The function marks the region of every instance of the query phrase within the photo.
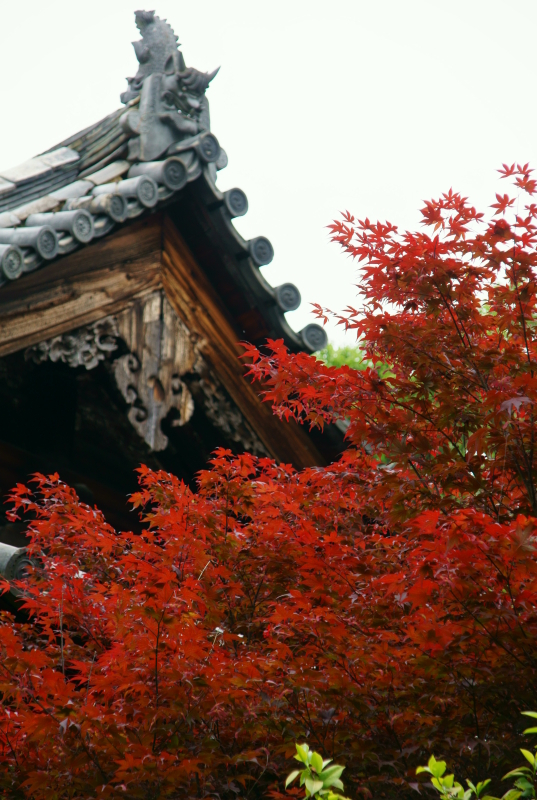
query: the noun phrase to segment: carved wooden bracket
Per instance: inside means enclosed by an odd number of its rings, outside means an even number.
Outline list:
[[[161,423],[173,408],[177,412],[170,422],[174,426],[184,425],[191,417],[194,410],[194,401],[181,376],[192,370],[197,356],[188,331],[176,315],[162,291],[157,291],[146,299],[120,313],[117,317],[118,332],[131,352],[113,361],[112,367],[117,385],[130,407],[128,415],[130,421],[139,434],[153,450],[160,451],[167,447],[168,439],[161,429]]]
[[[167,447],[168,439],[161,429],[161,423],[172,410],[176,412],[171,421],[172,426],[184,425],[191,417],[194,410],[194,400],[181,376],[193,369],[197,354],[188,331],[172,309],[161,289],[130,305],[115,316],[110,316],[90,325],[40,343],[27,349],[24,357],[39,363],[48,360],[67,363],[71,367],[83,366],[91,370],[118,348],[118,340],[122,338],[130,352],[113,360],[111,367],[118,387],[130,407],[128,417],[135,429],[153,450],[160,451]]]
[[[169,440],[162,430],[161,423],[171,413],[171,426],[182,426],[190,420],[194,411],[194,398],[212,424],[224,434],[225,439],[239,443],[244,449],[259,455],[268,455],[266,448],[200,353],[204,343],[199,335],[191,334],[172,308],[163,290],[157,290],[135,301],[114,316],[109,316],[92,324],[53,338],[26,349],[24,357],[39,363],[46,361],[63,362],[72,367],[94,368],[102,361],[107,361],[120,391],[129,406],[128,417],[134,428],[154,451],[165,450]],[[130,352],[115,357],[111,354],[118,350],[121,339]]]
[[[207,417],[215,427],[221,431],[227,439],[238,443],[247,451],[259,456],[269,456],[268,451],[237,407],[231,400],[224,388],[209,369],[207,364],[200,355],[195,366],[195,376],[189,376],[189,387],[194,394],[195,402],[203,408]]]
[[[117,339],[119,334],[116,319],[109,316],[90,325],[62,335],[57,336],[26,349],[25,354],[26,359],[39,363],[49,360],[53,362],[61,361],[72,367],[85,366],[87,370],[94,368],[112,352],[118,348]]]

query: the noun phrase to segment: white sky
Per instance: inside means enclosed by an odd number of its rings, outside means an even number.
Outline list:
[[[537,168],[537,0],[189,0],[155,0],[157,15],[167,18],[178,35],[187,64],[206,71],[222,65],[208,92],[211,107],[212,129],[229,155],[229,166],[218,176],[221,189],[239,186],[248,194],[250,210],[236,225],[244,236],[267,235],[275,246],[275,261],[262,271],[272,284],[293,281],[302,292],[302,308],[287,316],[297,330],[312,319],[308,301],[317,301],[337,310],[355,301],[355,267],[329,243],[325,226],[344,208],[361,217],[388,219],[404,228],[418,224],[420,202],[452,187],[468,195],[482,210],[493,201],[494,192],[507,190],[494,171],[502,162],[531,161]],[[118,108],[127,75],[134,75],[138,66],[130,42],[139,38],[133,13],[144,0],[0,0],[2,27],[0,54],[0,99],[3,119],[0,129],[0,167],[12,166],[46,149]],[[341,334],[330,332],[333,341],[342,342]]]

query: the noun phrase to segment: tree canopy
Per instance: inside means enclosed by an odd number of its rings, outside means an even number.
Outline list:
[[[307,354],[290,354],[278,340],[262,349],[245,345],[250,374],[277,415],[313,426],[346,419],[348,447],[335,465],[298,471],[269,459],[218,451],[193,492],[172,476],[140,468],[140,492],[131,499],[146,523],[142,535],[113,531],[99,511],[86,505],[56,476],[38,476],[36,486],[14,489],[14,515],[30,513],[34,567],[19,589],[29,619],[3,614],[0,641],[0,786],[8,796],[41,798],[96,797],[281,797],[295,743],[305,738],[320,752],[346,766],[346,793],[400,798],[415,792],[415,769],[433,751],[474,780],[502,775],[518,744],[521,710],[535,707],[535,649],[537,592],[536,533],[537,268],[536,184],[527,165],[504,166],[500,174],[515,181],[516,195],[497,195],[490,220],[452,190],[422,208],[424,230],[400,233],[393,224],[356,220],[349,212],[331,226],[333,240],[360,262],[359,308],[349,307],[338,319],[357,334],[367,367],[330,366]],[[320,319],[331,313],[318,306]]]

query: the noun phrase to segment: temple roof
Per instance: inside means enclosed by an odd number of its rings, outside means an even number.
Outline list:
[[[231,297],[241,319],[239,327],[252,342],[267,336],[283,339],[291,350],[317,351],[327,343],[324,328],[312,323],[297,333],[290,328],[283,314],[300,306],[300,292],[291,282],[273,288],[264,278],[259,268],[272,262],[274,248],[263,235],[246,241],[233,226],[233,219],[247,213],[248,203],[245,193],[237,187],[222,193],[217,186],[217,173],[227,165],[227,157],[210,127],[208,100],[205,93],[214,75],[187,68],[171,27],[152,12],[136,12],[136,22],[143,38],[133,44],[140,67],[135,77],[128,79],[128,90],[122,94],[123,107],[48,151],[17,166],[0,172],[0,286],[23,278],[27,273],[44,268],[76,249],[83,248],[142,217],[165,209],[174,219],[194,252],[203,237],[219,255],[219,266],[210,277],[226,303]],[[256,318],[255,324],[241,321]]]

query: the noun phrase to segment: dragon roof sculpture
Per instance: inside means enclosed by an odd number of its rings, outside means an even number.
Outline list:
[[[134,137],[130,145],[131,157],[144,161],[150,161],[160,156],[175,143],[204,132],[208,132],[210,128],[209,106],[204,92],[218,71],[203,73],[193,68],[187,68],[182,54],[178,48],[178,38],[166,20],[162,20],[152,11],[136,11],[136,24],[142,35],[142,39],[132,43],[140,66],[136,76],[127,79],[129,87],[121,96],[122,103],[134,105],[139,98],[139,109],[130,109],[122,118],[123,128]]]
[[[139,95],[144,79],[154,73],[172,74],[184,70],[185,66],[182,54],[178,49],[179,45],[178,38],[166,19],[162,20],[152,11],[135,11],[135,18],[136,25],[142,35],[142,39],[132,43],[139,63],[139,68],[135,77],[127,78],[129,89],[121,95],[121,102],[127,103]]]

